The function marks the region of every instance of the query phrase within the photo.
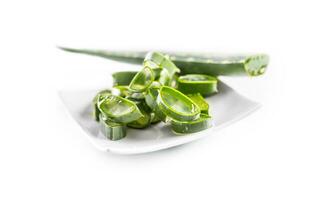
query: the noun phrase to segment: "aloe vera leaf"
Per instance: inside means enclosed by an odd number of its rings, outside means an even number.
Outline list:
[[[155,79],[153,70],[152,69],[148,67],[144,67],[141,71],[137,73],[130,83],[129,85],[129,89],[134,92],[142,92],[146,90],[152,83],[154,80]]]
[[[269,57],[265,54],[252,54],[236,56],[232,55],[219,56],[214,54],[190,53],[165,52],[177,67],[181,70],[180,74],[196,74],[194,73],[206,74],[216,76],[222,75],[227,76],[258,76],[264,74],[264,73],[269,62]],[[113,60],[130,63],[137,64],[141,64],[144,60],[147,53],[146,51],[136,52],[96,50],[86,49],[78,49],[59,47],[63,50],[71,52],[92,55],[102,57]]]
[[[98,105],[97,105],[99,101],[100,100],[102,99],[104,95],[109,94],[112,92],[109,90],[104,90],[99,92],[98,92],[92,101],[93,109],[93,116],[96,121],[99,121],[100,110],[98,109]]]
[[[101,130],[104,135],[109,139],[115,141],[115,140],[119,140],[125,137],[126,137],[126,126],[122,124],[110,121],[108,121],[101,113],[100,118]]]
[[[139,71],[123,71],[121,72],[116,72],[112,74],[113,80],[113,84],[114,86],[118,86],[129,85],[132,80],[138,72]]]
[[[160,89],[156,102],[157,102],[157,109],[155,110],[158,110],[162,112],[168,117],[176,120],[183,121],[190,121],[199,118],[200,114],[200,108],[188,97],[186,95],[175,89],[167,86],[162,86]]]
[[[107,95],[98,103],[98,107],[100,111],[100,112],[108,118],[114,121],[114,122],[123,123],[125,124],[136,120],[143,116],[137,106],[134,102],[124,98],[110,94],[111,95]]]
[[[209,105],[205,100],[201,94],[197,93],[195,94],[188,94],[187,96],[200,108],[201,112],[201,113],[206,114],[208,115],[209,111]]]
[[[176,73],[178,73],[181,71],[176,66],[169,58],[169,57],[162,54],[158,52],[151,52],[147,53],[144,59],[143,65],[152,68],[162,68],[167,70],[169,74],[170,78],[171,77]]]
[[[217,87],[218,82],[217,77],[200,74],[187,74],[189,75],[180,76],[177,80],[177,89],[185,94],[188,94],[199,93],[207,96],[218,92]]]
[[[200,118],[196,120],[192,121],[183,121],[173,120],[175,119],[170,120],[172,131],[177,135],[183,135],[197,132],[210,128],[212,125],[212,121],[211,117],[207,115],[201,114]]]

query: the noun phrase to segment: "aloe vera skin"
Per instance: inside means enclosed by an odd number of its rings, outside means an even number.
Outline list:
[[[211,56],[200,54],[195,54],[191,53],[187,54],[179,53],[175,53],[169,52],[169,57],[174,63],[181,71],[180,74],[204,74],[216,76],[222,75],[225,76],[258,76],[264,74],[264,73],[269,62],[269,57],[265,54],[256,54],[245,56],[227,56],[219,57]],[[126,51],[122,52],[99,50],[81,49],[77,49],[60,47],[61,49],[69,52],[86,54],[105,58],[117,61],[136,64],[141,64],[145,58],[146,53],[148,52],[144,51],[130,52]]]

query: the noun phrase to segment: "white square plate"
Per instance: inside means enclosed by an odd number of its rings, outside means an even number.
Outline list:
[[[214,134],[218,129],[231,124],[236,121],[243,118],[260,107],[260,104],[250,100],[242,96],[224,83],[220,83],[219,88],[219,93],[206,99],[210,105],[210,114],[213,116],[214,124],[212,128],[196,133],[184,136],[177,136],[172,133],[170,127],[161,122],[146,129],[134,129],[128,128],[126,138],[116,141],[107,140],[104,135],[99,130],[99,125],[92,117],[91,113],[92,111],[91,102],[98,90],[88,90],[60,91],[59,93],[62,100],[72,117],[76,120],[90,140],[97,148],[104,151],[108,151],[121,154],[134,154],[151,152],[172,147],[190,142],[210,134]]]

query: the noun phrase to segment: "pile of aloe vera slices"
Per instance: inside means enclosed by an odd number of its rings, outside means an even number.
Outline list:
[[[209,106],[203,96],[208,96],[217,92],[217,86],[218,80],[216,77],[202,74],[187,74],[179,76],[180,69],[169,59],[169,57],[158,52],[149,52],[144,59],[142,69],[137,72],[131,71],[119,72],[113,73],[113,88],[109,90],[100,91],[93,100],[93,114],[95,118],[101,125],[101,129],[108,139],[113,140],[118,140],[126,137],[126,131],[127,127],[131,128],[142,129],[147,128],[155,123],[162,122],[170,124],[174,134],[179,135],[189,134],[201,131],[207,129],[212,126],[212,118],[209,114]]]

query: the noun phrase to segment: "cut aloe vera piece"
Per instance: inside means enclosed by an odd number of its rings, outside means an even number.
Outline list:
[[[176,120],[183,121],[190,121],[199,118],[200,114],[200,108],[188,97],[179,91],[173,88],[166,86],[162,86],[159,92],[159,94],[157,98],[157,108],[166,115],[166,116]]]
[[[103,100],[98,103],[98,107],[101,113],[105,115],[108,118],[116,122],[121,123],[128,123],[136,120],[143,116],[142,114],[135,103],[127,99],[117,96],[110,94],[111,95],[106,95],[103,99]]]
[[[149,126],[151,122],[151,110],[147,104],[146,103],[144,99],[142,100],[138,100],[134,101],[139,109],[143,115],[143,116],[136,120],[127,124],[128,127],[141,129],[145,128]]]
[[[151,117],[150,113],[146,112],[142,110],[141,109],[141,114],[142,112],[143,116],[136,120],[127,124],[128,127],[134,128],[141,129],[145,128],[149,126],[151,122]]]
[[[148,67],[144,67],[141,71],[137,73],[130,83],[129,85],[129,89],[134,92],[142,92],[146,90],[152,83],[153,82],[155,77],[154,78],[154,73],[152,69]]]
[[[122,124],[110,121],[109,121],[102,115],[100,115],[100,119],[101,129],[102,133],[109,139],[115,141],[115,140],[119,140],[125,137],[126,137],[126,126]]]
[[[151,87],[147,90],[145,98],[145,102],[154,113],[153,113],[157,119],[158,120],[154,119],[155,123],[159,121],[166,121],[166,117],[165,113],[162,112],[159,108],[156,101],[159,93],[160,87],[158,86],[154,86],[156,87]]]
[[[141,92],[131,92],[131,90],[128,94],[128,96],[126,98],[130,100],[136,101],[137,100],[144,100],[145,96],[145,94]]]
[[[150,86],[149,88],[154,88],[152,87],[156,88],[160,88],[162,86],[160,82],[159,84],[159,81],[154,81]]]
[[[161,121],[161,119],[153,112],[149,115],[151,115],[151,124],[155,124]]]
[[[111,91],[112,94],[118,96],[125,97],[129,96],[130,92],[128,86],[122,85],[117,85],[119,86],[114,86]]]
[[[145,100],[146,99],[142,99],[140,100],[136,100],[135,102],[138,108],[142,111],[144,111],[148,113],[152,112],[151,108],[148,106]]]
[[[145,96],[145,100],[148,106],[153,110],[154,110],[156,106],[157,106],[156,101],[159,91],[160,88],[158,87],[150,87],[147,91]]]
[[[168,121],[168,117],[166,115],[160,108],[157,104],[154,110],[153,110],[157,118],[165,123]]]
[[[154,72],[154,76],[155,80],[158,80],[160,77],[160,75],[163,69],[161,68],[152,68],[153,72]]]
[[[196,120],[192,121],[181,121],[173,120],[175,119],[170,120],[172,131],[177,135],[183,135],[197,132],[210,128],[212,125],[212,121],[211,117],[207,115],[201,114],[200,118]]]
[[[169,57],[181,71],[180,74],[206,74],[216,76],[222,75],[229,76],[258,76],[264,74],[264,73],[269,62],[269,57],[265,54],[239,55],[239,56],[230,55],[226,55],[220,56],[216,54],[202,53],[188,53],[170,52],[165,53],[169,55]],[[141,64],[145,58],[147,51],[136,52],[120,51],[119,52],[115,51],[98,50],[84,49],[60,48],[66,51],[91,55],[102,57],[113,60],[124,62],[137,64]]]
[[[197,93],[195,94],[188,94],[187,96],[200,108],[201,112],[201,113],[206,114],[208,114],[209,110],[209,105],[205,100],[201,94]]]
[[[180,76],[177,81],[178,85],[178,90],[184,93],[185,94],[199,93],[207,96],[217,92],[217,85],[218,81],[216,77],[206,75],[198,74],[187,74],[189,75]]]
[[[122,86],[129,85],[132,80],[138,72],[139,71],[123,71],[121,72],[116,72],[112,74],[113,80],[113,85],[116,86],[120,86],[118,85]]]
[[[96,121],[99,121],[100,110],[98,109],[98,105],[97,105],[99,101],[103,98],[104,95],[109,94],[112,92],[109,90],[102,90],[104,91],[99,91],[101,92],[97,93],[92,102],[93,108],[93,116]]]
[[[170,85],[171,80],[172,78],[169,73],[167,69],[162,69],[159,77],[158,81],[161,85],[165,85],[166,86]]]
[[[176,73],[178,73],[181,71],[176,66],[168,57],[158,52],[148,52],[144,60],[143,65],[152,68],[163,68],[167,70],[169,74],[170,78],[171,77]]]

